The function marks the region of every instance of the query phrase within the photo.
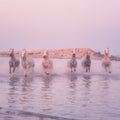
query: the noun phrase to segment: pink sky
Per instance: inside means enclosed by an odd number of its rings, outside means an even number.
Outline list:
[[[119,44],[120,34],[119,35],[120,27],[120,0],[0,0],[0,17],[1,15],[0,24],[0,36],[1,44],[0,46],[1,50],[8,50],[11,46],[18,50],[23,48],[30,49],[56,48],[83,47],[88,47],[94,50],[103,52],[104,47],[110,47],[112,54],[120,54]]]

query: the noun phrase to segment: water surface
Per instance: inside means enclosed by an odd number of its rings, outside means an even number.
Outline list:
[[[8,72],[8,62],[9,58],[0,58],[0,66],[1,64],[0,73],[0,120],[119,120],[120,118],[120,62],[112,62],[112,74],[108,74],[104,72],[104,71],[101,67],[101,61],[97,61],[93,60],[92,65],[91,73],[86,75],[81,67],[81,62],[82,61],[78,60],[78,66],[77,73],[71,75],[67,67],[67,63],[68,59],[52,59],[54,66],[54,71],[52,75],[46,76],[42,74],[41,63],[41,59],[38,58],[34,59],[36,65],[34,70],[34,74],[30,76],[25,78],[22,74],[22,66],[18,69],[15,76],[11,78]]]

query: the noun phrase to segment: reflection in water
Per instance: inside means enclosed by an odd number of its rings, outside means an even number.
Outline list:
[[[12,120],[13,118],[12,114],[14,113],[10,110],[15,109],[16,109],[17,105],[16,107],[17,96],[16,98],[17,94],[17,90],[18,92],[17,86],[19,82],[19,78],[15,76],[11,78],[10,77],[9,84],[10,85],[8,89],[8,94],[7,92],[8,96],[6,99],[8,99],[8,107],[5,111],[6,115],[5,114],[4,119],[8,120],[6,119],[10,120],[8,119]]]
[[[109,84],[109,79],[106,79],[106,77],[102,79],[101,78],[100,85],[100,100],[101,104],[104,104],[104,107],[107,106],[108,100],[109,90],[109,86],[108,82]]]
[[[41,91],[41,97],[42,103],[45,103],[42,105],[44,113],[46,111],[47,112],[51,110],[52,109],[51,104],[52,106],[52,95],[51,91],[52,83],[52,76],[50,75],[45,75],[42,80],[43,84]]]
[[[24,78],[20,81],[22,81],[22,85],[23,89],[26,88],[27,88],[27,85],[28,87],[33,80],[33,76],[28,76],[26,77],[22,77]]]
[[[74,80],[77,80],[78,76],[78,74],[74,72],[70,73],[72,72],[68,72],[64,75],[67,76],[68,80],[72,80],[70,81]]]
[[[15,97],[17,93],[18,89],[17,87],[19,83],[19,78],[18,77],[14,77],[10,79],[9,82],[9,86],[10,84],[8,91],[8,98],[9,96],[8,100],[9,106],[10,108],[14,107],[13,108],[15,107],[14,104],[15,103],[17,98]]]
[[[34,102],[34,97],[35,97],[33,84],[33,80],[34,80],[33,76],[26,76],[28,77],[23,77],[21,80],[20,93],[21,91],[19,99],[20,100],[19,103],[21,108],[25,110],[33,109],[34,106],[29,106],[29,104],[33,104],[30,102]]]
[[[91,80],[91,76],[89,75],[85,75],[83,76],[84,80],[83,78],[84,84],[86,89],[89,89],[90,87]]]
[[[75,96],[76,91],[76,87],[77,75],[75,73],[71,73],[68,78],[69,78],[69,89],[70,87],[69,91],[70,97],[69,95],[69,100],[71,104],[74,104],[76,99]]]
[[[88,74],[84,75],[83,74],[83,78],[86,80],[92,79],[90,78],[92,77]]]
[[[46,75],[42,77],[44,78],[42,79],[44,84],[44,87],[43,87],[45,91],[50,88],[53,77],[52,79],[52,75]]]
[[[82,102],[81,100],[82,103],[81,103],[82,107],[83,111],[83,116],[87,118],[89,115],[90,117],[91,112],[90,114],[89,107],[91,103],[91,97],[90,99],[91,93],[91,76],[89,75],[85,75],[84,74],[83,79],[82,83],[83,81],[82,87],[83,85],[82,91],[83,91],[81,95],[82,98]]]

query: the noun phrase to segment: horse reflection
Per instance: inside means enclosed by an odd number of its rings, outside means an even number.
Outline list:
[[[102,65],[106,72],[111,73],[111,61],[109,55],[109,48],[106,48],[104,52],[104,56],[102,60]]]
[[[82,65],[85,69],[86,72],[90,72],[91,64],[91,59],[89,51],[88,51],[84,58],[83,57]]]
[[[23,69],[24,69],[24,75],[25,77],[29,75],[28,74],[33,72],[33,69],[35,65],[33,59],[32,58],[28,56],[27,51],[24,49],[22,52],[21,60]]]
[[[42,66],[45,74],[48,75],[52,73],[53,68],[53,64],[51,60],[50,60],[48,56],[48,52],[46,51],[45,50],[43,57]]]
[[[20,61],[15,57],[14,53],[14,49],[11,48],[9,51],[10,60],[9,61],[9,72],[10,74],[15,72],[16,68],[18,68],[20,63]]]
[[[77,64],[76,55],[75,51],[73,51],[71,60],[68,62],[68,65],[71,70],[71,72],[76,72]]]

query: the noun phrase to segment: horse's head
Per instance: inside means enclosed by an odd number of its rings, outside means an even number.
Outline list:
[[[9,56],[12,57],[14,56],[14,50],[15,49],[11,48],[9,50]]]
[[[109,55],[109,48],[106,48],[104,51],[105,56],[106,55]]]
[[[26,58],[27,52],[24,48],[24,50],[22,50],[21,56],[24,61]]]
[[[76,58],[76,53],[75,49],[73,49],[72,54],[72,58]]]
[[[44,59],[47,59],[48,57],[48,51],[44,51],[43,56]]]
[[[72,55],[72,58],[76,58],[76,54],[74,52]]]

